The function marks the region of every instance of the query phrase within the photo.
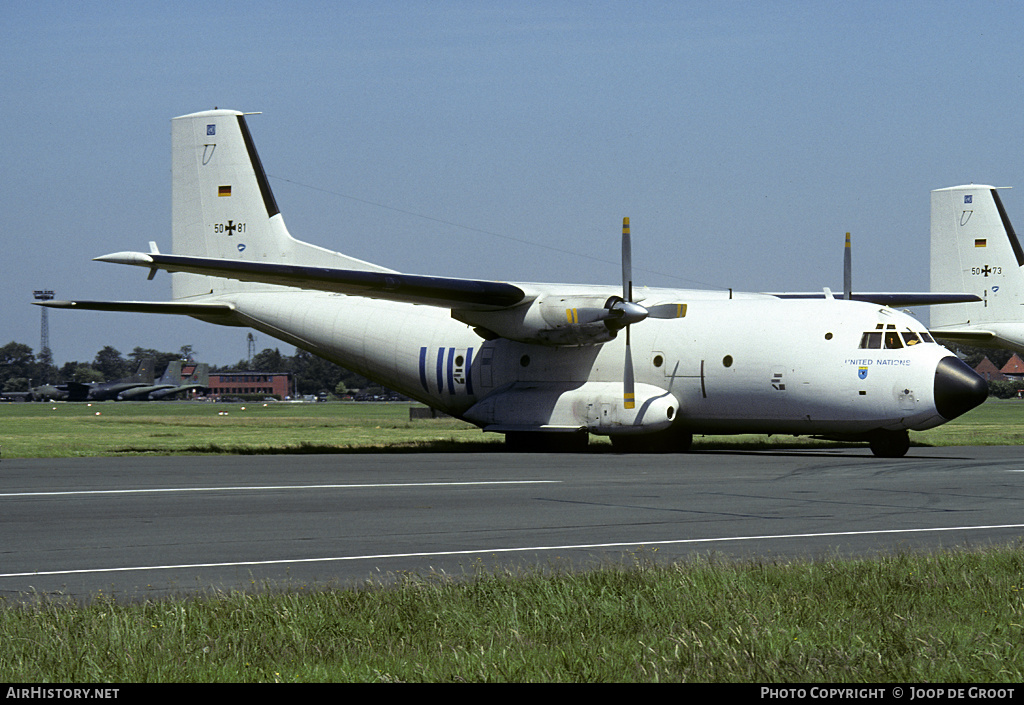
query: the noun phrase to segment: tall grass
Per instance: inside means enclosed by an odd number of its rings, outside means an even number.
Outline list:
[[[662,567],[640,554],[635,564],[579,573],[561,570],[406,577],[396,585],[373,584],[354,589],[329,586],[208,594],[189,598],[122,604],[101,596],[78,608],[49,598],[0,608],[0,680],[11,682],[347,681],[772,682],[1020,682],[1024,676],[1024,554],[1019,545],[996,549],[896,556],[874,560],[730,563],[706,559]]]

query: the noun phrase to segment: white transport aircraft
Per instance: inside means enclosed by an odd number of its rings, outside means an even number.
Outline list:
[[[173,254],[161,254],[152,242],[149,253],[119,252],[97,260],[172,272],[172,302],[48,301],[50,307],[188,315],[215,324],[250,327],[309,351],[487,431],[503,433],[512,447],[580,449],[592,434],[609,436],[616,447],[628,451],[689,449],[694,434],[789,434],[868,442],[875,455],[898,458],[909,450],[909,430],[933,429],[983,403],[988,390],[984,380],[934,340],[921,322],[886,305],[934,304],[942,295],[859,295],[845,301],[826,290],[815,297],[632,287],[628,219],[623,220],[623,287],[494,282],[404,274],[296,240],[288,233],[241,112],[217,109],[172,119]]]
[[[952,287],[957,291],[972,293],[980,297],[981,303],[965,303],[934,307],[930,312],[931,330],[936,337],[946,341],[984,347],[1001,347],[1024,353],[1024,254],[996,188],[983,185],[965,185],[936,190],[931,193],[931,286],[933,290]]]

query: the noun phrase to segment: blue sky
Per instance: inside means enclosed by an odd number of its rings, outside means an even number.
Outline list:
[[[248,121],[288,227],[295,237],[407,272],[472,278],[617,284],[620,218],[631,217],[637,284],[764,291],[841,289],[843,233],[853,232],[855,288],[866,290],[928,290],[929,190],[970,182],[1022,187],[1023,4],[1011,2],[287,2],[84,3],[7,0],[0,32],[0,148],[3,261],[0,279],[0,338],[39,347],[40,309],[30,305],[33,289],[53,288],[59,298],[164,300],[170,296],[170,276],[90,261],[111,251],[147,249],[149,239],[170,251],[170,118],[215,107],[263,112]],[[174,350],[191,344],[201,360],[224,365],[246,357],[246,330],[213,326],[178,317],[50,311],[50,343],[57,362],[91,360],[103,345]],[[1011,219],[1024,223],[1021,188],[1002,194]],[[291,346],[257,334],[257,348]]]

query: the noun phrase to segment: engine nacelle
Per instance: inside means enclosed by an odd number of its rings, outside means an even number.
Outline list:
[[[528,305],[494,311],[478,311],[452,310],[452,317],[477,328],[479,332],[489,339],[498,337],[525,343],[553,346],[581,346],[602,344],[614,339],[621,326],[611,306],[622,299],[601,295],[585,295],[581,296],[549,296],[536,299]]]

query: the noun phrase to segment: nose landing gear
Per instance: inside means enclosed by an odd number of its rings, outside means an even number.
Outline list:
[[[869,440],[869,445],[872,452],[876,457],[896,458],[905,456],[910,446],[909,434],[906,430],[894,431],[878,430],[872,434]]]

